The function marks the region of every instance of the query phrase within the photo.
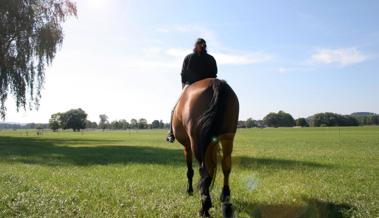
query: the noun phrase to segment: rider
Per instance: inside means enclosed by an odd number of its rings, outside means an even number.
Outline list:
[[[207,78],[217,78],[217,66],[216,61],[213,56],[209,55],[206,49],[207,47],[205,39],[200,38],[195,41],[195,46],[192,53],[186,56],[184,60],[181,73],[182,87],[183,89],[187,85],[189,85],[200,80]],[[172,118],[174,110],[173,109],[171,116],[170,131],[166,140],[171,143],[174,142],[175,138],[173,134],[172,125]]]

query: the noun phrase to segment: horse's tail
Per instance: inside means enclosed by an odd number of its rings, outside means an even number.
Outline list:
[[[220,133],[220,127],[222,126],[224,114],[226,110],[228,93],[231,89],[229,85],[223,80],[214,79],[210,82],[208,90],[210,92],[212,92],[211,99],[209,103],[208,108],[201,116],[197,124],[199,132],[196,152],[200,163],[203,163],[208,174],[214,181],[215,177],[217,168],[217,153],[219,149],[218,137]]]

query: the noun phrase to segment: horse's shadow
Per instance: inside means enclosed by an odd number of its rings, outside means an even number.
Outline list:
[[[239,167],[243,169],[253,169],[258,170],[262,168],[266,168],[285,170],[292,170],[298,168],[329,168],[333,167],[332,165],[314,162],[309,161],[297,160],[282,159],[274,158],[264,158],[245,156],[237,156],[233,157],[233,165]]]
[[[180,162],[184,167],[184,161],[180,147],[173,146],[173,149],[138,145],[127,145],[124,141],[108,139],[109,140],[83,139],[63,139],[65,138],[54,139],[34,137],[16,137],[0,136],[0,162],[18,162],[30,164],[34,164],[54,166],[69,165],[77,165],[81,166],[96,165],[121,164],[129,164],[133,163],[140,164],[155,164],[180,166]]]
[[[241,213],[246,214],[253,218],[350,218],[355,210],[355,208],[348,204],[344,203],[337,203],[327,202],[316,199],[304,199],[305,204],[300,205],[278,204],[274,204],[255,203],[236,201],[234,204],[237,208],[236,214]]]
[[[181,146],[173,145],[172,148],[157,147],[142,145],[129,145],[125,141],[112,139],[60,138],[28,137],[0,136],[0,162],[18,162],[31,164],[50,165],[77,165],[81,166],[92,165],[125,164],[135,163],[140,164],[157,164],[164,165],[185,166],[185,163]],[[233,165],[242,168],[259,170],[261,167],[279,169],[290,169],[306,167],[318,168],[321,167],[329,167],[331,166],[312,162],[293,160],[270,158],[260,158],[245,156],[235,156],[233,159]]]

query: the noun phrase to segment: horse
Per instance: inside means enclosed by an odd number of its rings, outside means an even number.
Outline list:
[[[198,185],[201,196],[201,208],[198,214],[202,217],[210,217],[209,210],[212,206],[210,192],[210,188],[214,181],[217,169],[218,155],[221,146],[222,152],[221,162],[224,178],[224,182],[220,198],[224,217],[233,217],[233,211],[230,201],[229,175],[231,171],[231,156],[233,148],[233,143],[237,127],[239,112],[239,102],[235,93],[232,89],[224,80],[220,80],[216,78],[207,78],[196,82],[184,88],[175,108],[172,116],[172,123],[173,133],[178,142],[184,146],[184,155],[187,165],[187,180],[188,178],[187,193],[191,196],[193,193],[192,179],[194,174],[192,166],[192,156],[194,155],[199,164],[200,179]]]

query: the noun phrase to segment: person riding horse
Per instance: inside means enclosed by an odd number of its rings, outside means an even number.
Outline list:
[[[192,53],[186,56],[183,63],[181,74],[182,87],[183,89],[188,85],[207,78],[217,78],[217,65],[216,61],[213,56],[207,53],[207,47],[206,42],[203,38],[198,38],[195,43],[195,46]],[[166,140],[172,144],[175,140],[172,128],[172,115],[171,113],[170,130]]]
[[[234,138],[237,130],[239,111],[239,102],[236,94],[226,81],[217,78],[217,65],[215,59],[207,53],[205,40],[200,38],[196,41],[193,53],[188,55],[184,60],[182,74],[182,93],[171,114],[170,132],[166,140],[172,143],[175,139],[184,147],[184,155],[187,167],[187,193],[192,196],[193,190],[193,180],[194,172],[192,164],[193,157],[195,157],[199,165],[199,172],[200,176],[198,185],[200,193],[201,205],[199,212],[200,217],[210,217],[209,209],[213,207],[210,190],[213,183],[216,177],[217,163],[221,163],[224,178],[222,191],[220,195],[220,201],[222,205],[223,218],[229,218],[233,217],[233,207],[230,200],[231,196],[231,191],[229,185],[229,176],[231,172],[232,164],[232,156]]]

